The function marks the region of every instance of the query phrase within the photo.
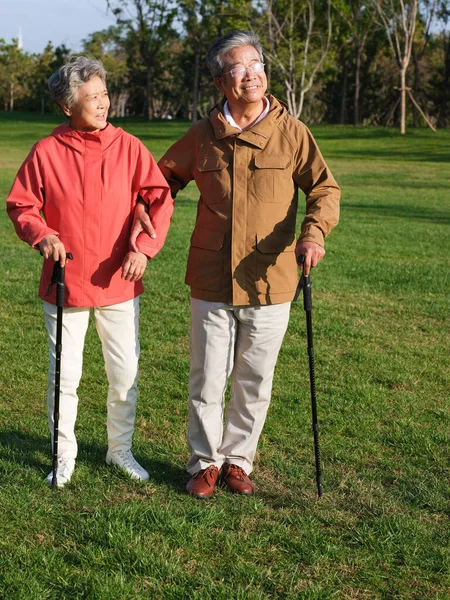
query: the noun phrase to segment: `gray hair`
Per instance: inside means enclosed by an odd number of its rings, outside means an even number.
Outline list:
[[[229,33],[214,42],[207,51],[206,59],[206,63],[213,77],[222,76],[225,62],[224,58],[229,52],[235,48],[243,46],[252,46],[257,50],[261,62],[263,62],[263,50],[258,36],[252,32],[247,30],[237,30]]]
[[[52,98],[58,106],[65,104],[69,108],[76,102],[78,90],[84,83],[97,76],[104,82],[106,81],[106,72],[102,63],[98,60],[81,56],[77,57],[73,57],[65,64],[52,74],[48,81],[48,85]]]

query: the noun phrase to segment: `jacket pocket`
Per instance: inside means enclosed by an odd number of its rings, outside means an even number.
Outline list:
[[[210,291],[219,292],[223,284],[224,262],[223,250],[224,240],[224,232],[198,227],[196,227],[191,237],[191,243],[188,260],[186,276],[185,280],[186,284],[194,288]]]
[[[229,158],[225,156],[224,157],[216,156],[205,156],[198,159],[195,180],[203,201],[209,205],[220,204],[230,201],[231,191],[231,182],[230,175],[227,168],[229,164]]]
[[[250,180],[254,192],[258,199],[264,202],[291,203],[295,188],[290,167],[291,161],[291,157],[287,155],[255,155],[252,169],[253,175]]]
[[[297,274],[296,261],[294,252],[296,244],[296,237],[294,232],[280,232],[275,230],[264,236],[257,236],[256,243],[256,271],[257,277],[256,288],[259,293],[272,294],[284,293],[295,289],[297,282]]]

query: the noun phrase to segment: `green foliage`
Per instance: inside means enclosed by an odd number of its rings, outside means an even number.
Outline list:
[[[10,111],[14,109],[14,102],[26,97],[30,83],[30,75],[32,63],[31,57],[19,49],[15,39],[9,44],[0,39],[0,106],[9,107]]]
[[[104,31],[94,32],[84,41],[83,53],[95,56],[105,63],[111,95],[111,116],[145,116],[149,119],[171,117],[194,119],[205,116],[220,97],[205,66],[206,51],[214,40],[231,30],[252,28],[259,34],[265,51],[269,90],[288,104],[291,112],[310,124],[323,122],[384,125],[390,116],[393,123],[398,122],[398,111],[391,114],[398,95],[398,74],[386,33],[377,16],[374,0],[207,0],[156,0],[104,0],[116,18],[116,25]],[[407,82],[419,104],[434,124],[444,128],[450,121],[450,85],[449,0],[422,0],[419,5],[412,60],[407,75]],[[54,111],[46,87],[46,79],[71,53],[65,46],[53,49],[50,44],[39,54],[32,56],[17,49],[17,44],[0,41],[0,107],[11,107],[11,88],[16,110]],[[408,104],[407,123],[422,127],[425,123],[415,106]],[[400,2],[385,4],[394,7],[391,22],[398,22]]]
[[[404,138],[391,129],[319,126],[312,130],[343,191],[341,222],[327,241],[327,257],[312,273],[316,379],[325,493],[321,501],[316,500],[304,317],[301,301],[292,307],[290,323],[275,374],[272,403],[260,442],[253,478],[258,491],[254,498],[236,497],[220,487],[211,500],[201,502],[185,495],[187,448],[186,440],[189,355],[189,294],[183,280],[190,234],[195,219],[197,192],[193,185],[179,195],[166,246],[147,268],[141,315],[140,397],[134,442],[136,456],[150,471],[150,483],[141,485],[106,467],[105,399],[106,389],[102,357],[93,322],[87,336],[77,429],[80,451],[72,484],[56,494],[43,481],[50,468],[50,447],[45,407],[47,354],[41,302],[36,298],[41,258],[18,239],[4,212],[0,219],[0,345],[2,372],[0,395],[0,586],[2,597],[15,600],[70,599],[236,599],[445,600],[450,588],[450,471],[449,340],[450,316],[450,228],[449,131],[410,130]],[[55,116],[39,121],[33,115],[0,113],[0,191],[6,197],[16,171],[34,141],[49,133],[57,123]],[[147,123],[142,119],[128,119],[119,124],[140,137],[157,158],[187,129],[188,123]]]

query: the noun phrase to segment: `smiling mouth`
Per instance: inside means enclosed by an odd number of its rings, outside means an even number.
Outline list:
[[[259,86],[255,86],[257,85],[253,86],[249,86],[242,88],[244,91],[251,91],[255,90],[259,88]]]

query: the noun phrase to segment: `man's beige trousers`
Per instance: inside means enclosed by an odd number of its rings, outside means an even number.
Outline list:
[[[224,462],[240,465],[248,475],[251,471],[257,445],[265,420],[270,401],[274,370],[280,348],[289,320],[290,303],[265,306],[232,306],[221,303],[191,299],[191,362],[189,384],[190,396],[188,440],[191,456],[187,466],[188,472],[192,474],[211,465],[215,465],[220,468]],[[224,402],[227,380],[231,374],[231,395],[224,419]]]
[[[74,431],[78,402],[77,390],[82,372],[83,352],[85,336],[88,327],[90,310],[93,310],[97,331],[101,341],[106,373],[109,385],[107,400],[107,419],[108,447],[112,450],[126,450],[131,448],[134,427],[137,390],[138,361],[140,349],[138,338],[139,324],[139,297],[132,300],[111,306],[90,308],[64,308],[63,318],[60,391],[60,408],[58,450],[58,458],[77,458],[77,444]],[[48,399],[47,397],[49,427],[53,435],[53,418],[55,367],[56,320],[57,306],[44,302],[44,310],[49,346]]]

